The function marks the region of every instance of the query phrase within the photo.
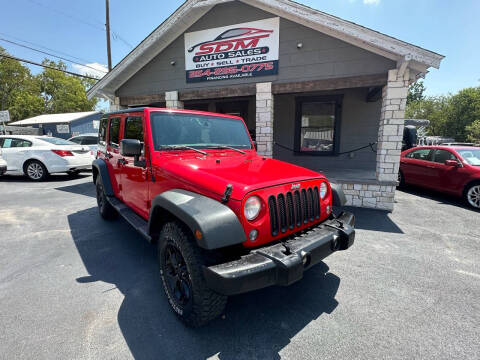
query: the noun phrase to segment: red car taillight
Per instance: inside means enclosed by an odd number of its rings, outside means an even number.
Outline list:
[[[74,156],[72,152],[67,150],[50,150],[53,152],[58,155],[62,157],[70,156]]]

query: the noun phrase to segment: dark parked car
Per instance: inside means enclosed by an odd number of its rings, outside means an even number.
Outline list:
[[[401,154],[399,177],[400,185],[407,184],[417,185],[423,187],[463,197],[468,204],[476,209],[480,209],[480,147],[454,146],[426,146],[413,148],[405,151]]]

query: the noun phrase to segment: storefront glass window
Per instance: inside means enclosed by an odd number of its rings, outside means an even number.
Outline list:
[[[301,153],[318,154],[332,154],[336,152],[336,129],[338,126],[339,106],[339,99],[333,98],[325,99],[319,98],[315,99],[300,99],[297,103],[297,128],[296,151]]]
[[[302,108],[301,129],[301,151],[322,151],[333,152],[335,115],[335,103],[304,103]]]

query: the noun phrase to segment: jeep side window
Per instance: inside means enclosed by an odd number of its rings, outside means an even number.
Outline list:
[[[127,117],[125,121],[125,126],[124,139],[136,139],[143,143],[144,142],[143,127],[142,117]]]
[[[418,160],[431,161],[431,154],[432,150],[430,149],[418,149],[420,150],[415,150],[406,155],[407,158],[417,159]]]
[[[109,133],[109,138],[108,145],[118,148],[119,146],[119,138],[120,122],[120,118],[111,118],[110,120]]]
[[[100,122],[99,129],[99,131],[98,144],[104,146],[106,145],[107,137],[107,127],[108,119],[106,118],[102,118]]]

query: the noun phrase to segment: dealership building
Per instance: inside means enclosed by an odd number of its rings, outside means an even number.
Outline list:
[[[251,135],[255,138],[260,154],[323,172],[330,180],[343,186],[349,205],[393,210],[404,124],[404,113],[409,84],[425,76],[429,68],[439,68],[443,56],[403,41],[289,0],[187,0],[113,69],[89,91],[88,96],[99,96],[109,99],[114,109],[144,106],[191,109],[239,115],[244,118]]]

